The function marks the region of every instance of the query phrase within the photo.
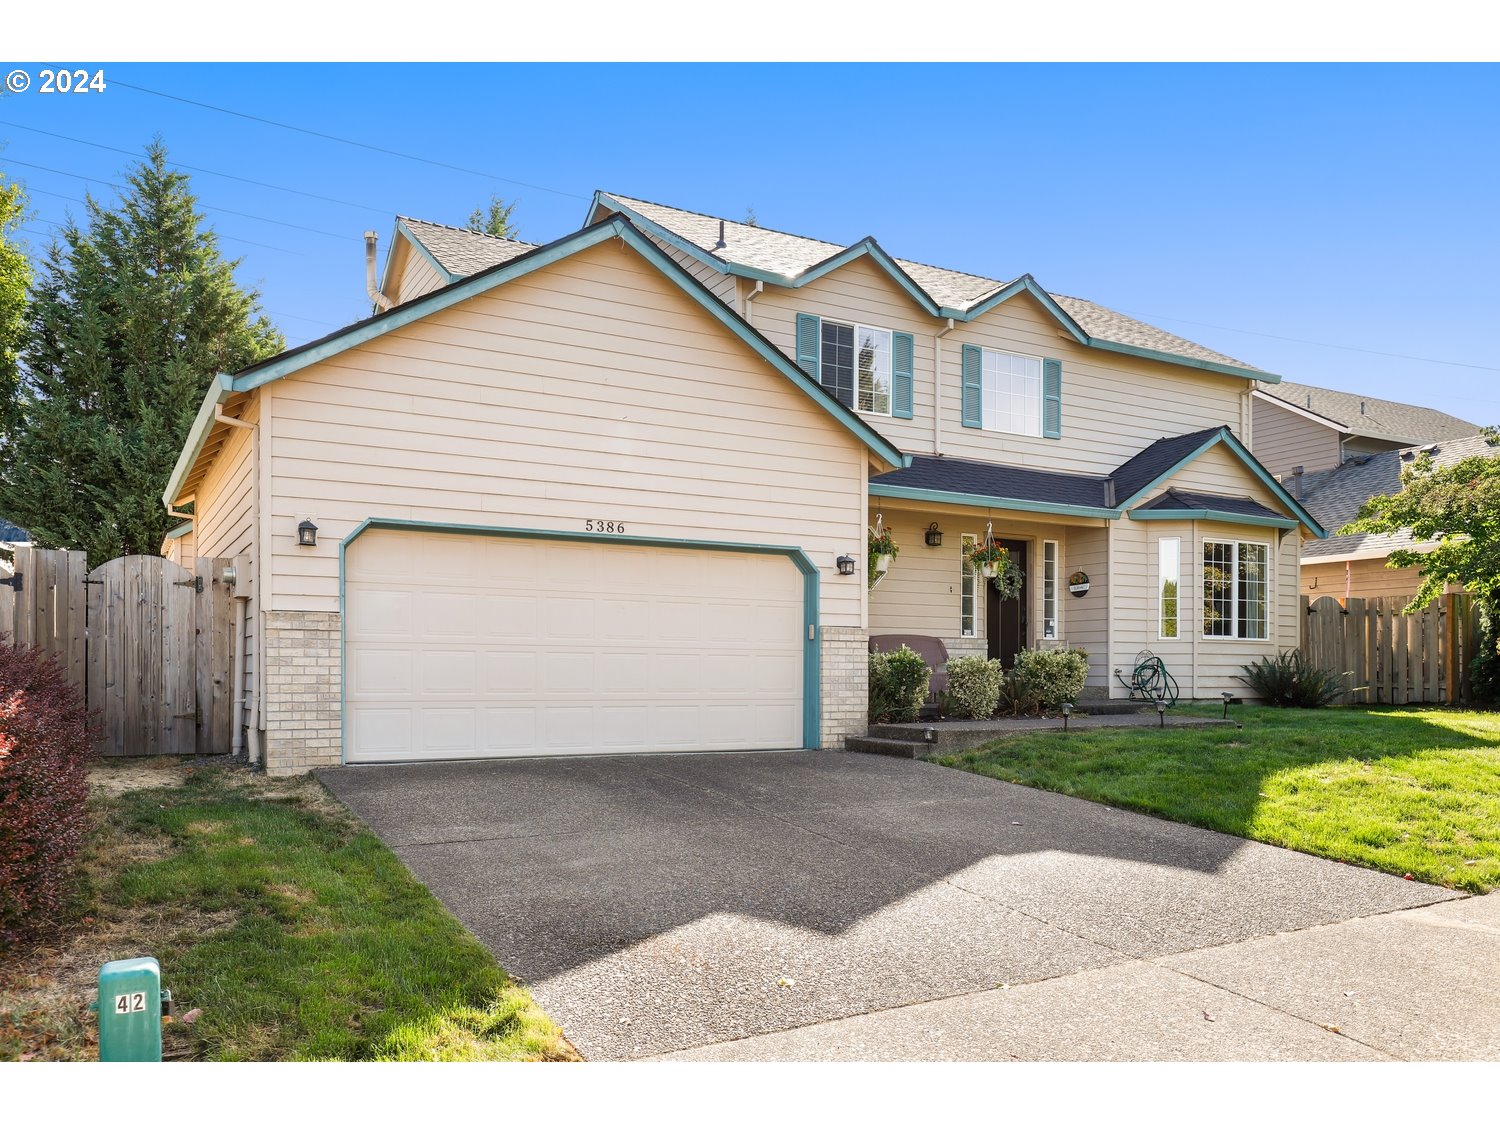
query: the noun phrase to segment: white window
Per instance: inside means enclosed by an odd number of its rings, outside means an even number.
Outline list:
[[[1269,546],[1263,543],[1235,541],[1204,540],[1203,556],[1204,636],[1262,640],[1268,638],[1269,584]]]
[[[1161,538],[1158,543],[1158,579],[1159,637],[1163,639],[1174,639],[1179,637],[1179,598],[1181,563],[1180,556],[1180,539],[1176,537]]]
[[[892,364],[892,334],[889,330],[854,324],[842,324],[824,319],[822,323],[820,376],[822,383],[845,405],[863,412],[889,416],[891,412]]]
[[[1042,635],[1044,639],[1056,639],[1059,635],[1059,626],[1058,615],[1059,609],[1058,586],[1059,558],[1059,542],[1047,540],[1043,542],[1042,605],[1043,629]]]
[[[967,560],[977,541],[977,536],[970,534],[962,534],[961,541],[960,564],[961,568],[960,587],[961,619],[961,636],[972,637],[976,635],[976,617],[977,587],[976,576],[972,567]]]
[[[984,429],[1031,436],[1041,436],[1042,404],[1042,359],[983,349],[981,366],[982,408],[981,424]]]

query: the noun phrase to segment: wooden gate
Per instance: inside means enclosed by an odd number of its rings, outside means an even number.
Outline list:
[[[11,615],[15,644],[39,648],[60,658],[99,724],[98,752],[110,756],[226,754],[231,745],[232,695],[230,683],[232,597],[218,577],[229,559],[196,559],[196,573],[158,556],[128,556],[111,560],[86,575],[83,552],[16,548],[15,568],[20,580]]]

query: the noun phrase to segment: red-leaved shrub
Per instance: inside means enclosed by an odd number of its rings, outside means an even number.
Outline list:
[[[13,943],[25,929],[58,908],[65,896],[86,825],[87,768],[92,752],[84,703],[56,660],[33,649],[13,648],[4,634],[0,634],[0,950]]]

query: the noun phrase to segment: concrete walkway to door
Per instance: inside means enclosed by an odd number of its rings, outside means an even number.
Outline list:
[[[1500,899],[1469,899],[1435,887],[919,762],[840,753],[761,753],[504,761],[344,768],[319,775],[531,990],[587,1058],[625,1060],[688,1050],[688,1057],[1117,1058],[1319,1059],[1401,1057],[1500,1058]],[[1376,983],[1384,973],[1420,975],[1400,985]]]

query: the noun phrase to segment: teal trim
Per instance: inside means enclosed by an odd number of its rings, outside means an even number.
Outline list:
[[[868,256],[920,306],[931,315],[939,316],[939,306],[879,245],[873,237],[867,237],[861,241],[791,277],[781,279],[781,283],[793,289],[800,288],[862,257]]]
[[[892,332],[892,378],[891,399],[892,417],[910,420],[914,415],[914,335],[906,332]]]
[[[1117,509],[1030,501],[977,494],[969,494],[882,484],[873,481],[868,488],[870,496],[1018,511],[1100,518],[1114,520],[1120,519],[1122,513]]]
[[[1060,359],[1044,358],[1043,362],[1042,437],[1059,440],[1062,435],[1062,365]]]
[[[1247,469],[1298,517],[1298,521],[1307,527],[1319,539],[1328,538],[1329,534],[1293,496],[1276,480],[1227,427],[1222,427],[1206,438],[1202,445],[1134,494],[1119,500],[1119,508],[1129,508],[1215,446],[1222,443],[1244,464]]]
[[[190,519],[167,532],[165,538],[169,540],[179,538],[187,534],[193,530],[194,522]]]
[[[369,530],[399,530],[550,541],[587,542],[722,551],[787,557],[803,576],[804,593],[803,650],[803,749],[813,749],[821,746],[821,669],[820,574],[816,565],[800,547],[701,540],[433,522],[371,516],[363,521],[339,543],[341,763],[347,763],[347,705],[344,687],[347,677],[346,606],[347,550],[361,536]]]
[[[405,235],[437,273],[446,280],[448,284],[461,280],[463,275],[454,274],[449,271],[438,261],[421,240],[407,225],[403,219],[397,218],[397,231]],[[382,280],[381,292],[385,292],[384,284]]]
[[[1208,509],[1176,510],[1154,509],[1145,511],[1133,510],[1127,513],[1130,520],[1212,520],[1220,522],[1291,529],[1299,526],[1299,520],[1290,518],[1244,515]]]
[[[215,422],[216,408],[228,399],[233,390],[233,377],[218,373],[210,384],[189,431],[162,495],[163,504],[170,509],[178,497],[183,483],[206,443]]]
[[[963,343],[961,354],[961,421],[963,427],[979,429],[982,425],[982,349],[976,345]]]
[[[234,391],[251,390],[412,323],[417,320],[547,266],[599,243],[618,238],[637,252],[755,352],[804,391],[811,400],[885,462],[899,468],[902,464],[903,453],[856,415],[836,403],[788,357],[709,292],[648,237],[624,219],[616,217],[576,233],[346,329],[234,377]]]
[[[1091,346],[1094,342],[1082,328],[1035,280],[1030,274],[1025,274],[965,310],[940,309],[940,315],[958,320],[971,321],[1022,292],[1028,293],[1041,303],[1078,343]]]
[[[1266,383],[1280,383],[1281,376],[1256,369],[1245,368],[1163,352],[1116,342],[1090,338],[1089,346],[1099,349],[1174,364]]]

